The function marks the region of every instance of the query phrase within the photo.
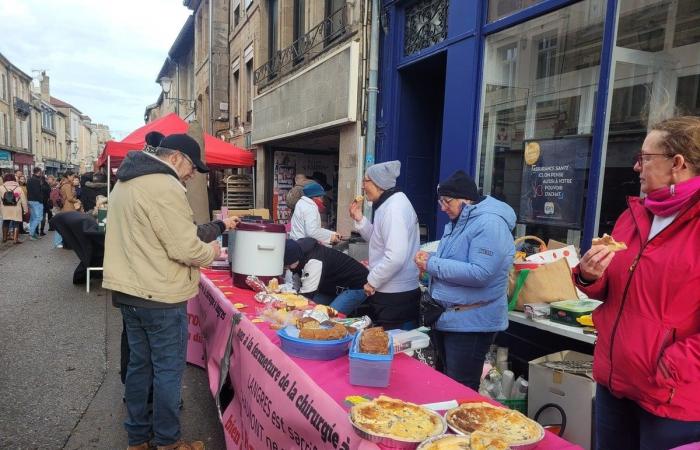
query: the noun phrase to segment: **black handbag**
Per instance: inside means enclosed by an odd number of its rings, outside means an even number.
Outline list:
[[[420,326],[432,327],[438,320],[445,310],[445,308],[439,304],[431,297],[428,289],[424,289],[421,295],[420,304]]]

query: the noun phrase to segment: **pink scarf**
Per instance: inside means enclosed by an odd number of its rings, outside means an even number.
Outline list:
[[[679,212],[695,193],[700,190],[700,176],[696,176],[688,180],[671,186],[658,189],[649,193],[644,200],[645,207],[651,211],[655,216],[667,217]]]

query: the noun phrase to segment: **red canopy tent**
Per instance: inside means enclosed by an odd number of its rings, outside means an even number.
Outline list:
[[[118,167],[129,151],[143,149],[145,145],[145,136],[152,131],[157,131],[166,136],[173,134],[186,133],[189,125],[175,113],[171,113],[145,125],[136,130],[120,141],[108,141],[97,162],[98,168],[106,165],[108,161],[111,168]],[[235,146],[208,134],[204,132],[205,162],[208,166],[219,168],[232,167],[250,167],[254,165],[255,159],[253,152]]]

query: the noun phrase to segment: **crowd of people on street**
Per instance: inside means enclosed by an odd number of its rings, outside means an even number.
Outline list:
[[[46,235],[46,224],[49,223],[49,231],[55,230],[50,221],[53,216],[61,212],[80,211],[95,215],[99,196],[107,197],[106,173],[98,172],[88,172],[79,177],[73,172],[69,170],[59,175],[46,175],[41,167],[34,167],[28,181],[23,171],[19,170],[3,175],[0,187],[0,217],[2,221],[2,243],[11,241],[15,244],[24,243],[20,235],[28,235],[29,240],[39,240]],[[57,231],[54,235],[54,247],[63,249],[63,239]]]

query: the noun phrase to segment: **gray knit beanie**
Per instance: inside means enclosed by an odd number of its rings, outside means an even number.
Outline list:
[[[366,169],[366,176],[376,184],[381,190],[387,190],[396,187],[396,180],[400,173],[401,163],[397,160],[372,165]]]

